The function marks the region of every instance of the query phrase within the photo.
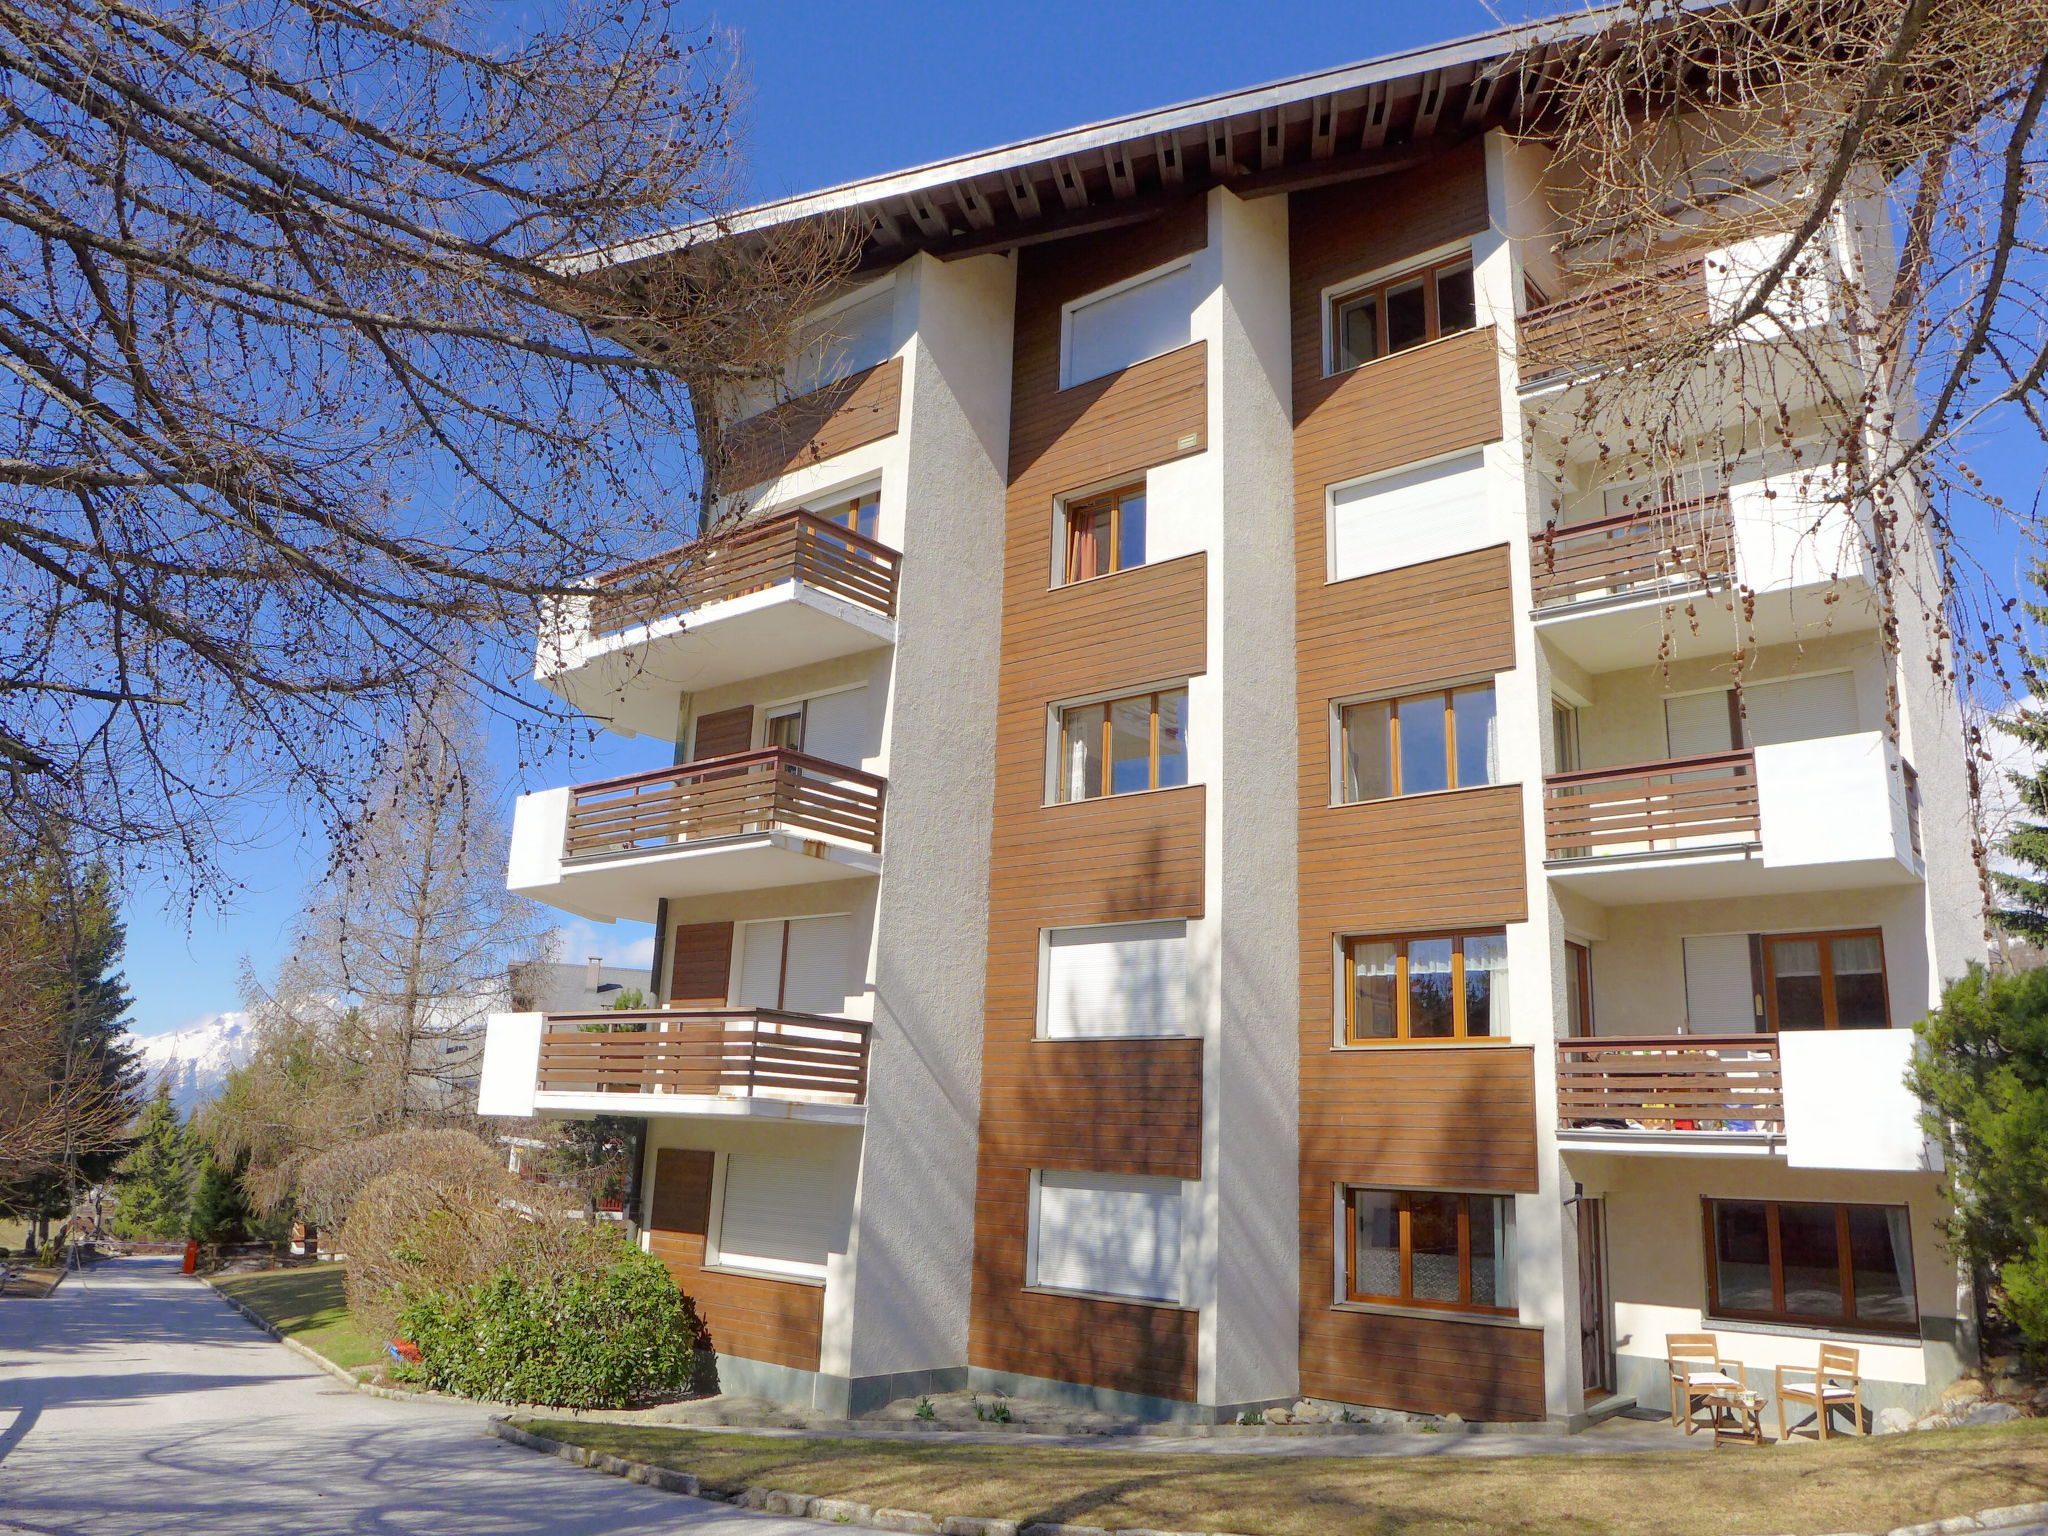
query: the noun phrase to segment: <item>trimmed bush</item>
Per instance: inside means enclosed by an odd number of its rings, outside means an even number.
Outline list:
[[[625,1408],[679,1393],[691,1382],[697,1337],[686,1303],[660,1260],[613,1238],[604,1263],[589,1272],[572,1266],[503,1267],[478,1284],[417,1295],[402,1310],[399,1327],[421,1355],[415,1374],[433,1388],[474,1398],[575,1408]]]

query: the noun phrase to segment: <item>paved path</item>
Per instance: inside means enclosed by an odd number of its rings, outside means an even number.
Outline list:
[[[0,1300],[0,1530],[90,1536],[601,1536],[686,1532],[693,1536],[818,1536],[816,1523],[757,1515],[629,1484],[485,1437],[482,1409],[388,1402],[351,1391],[258,1332],[206,1287],[176,1274],[172,1259],[112,1260],[67,1281],[50,1298]]]

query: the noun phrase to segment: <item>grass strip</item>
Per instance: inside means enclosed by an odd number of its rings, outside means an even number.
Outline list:
[[[307,1267],[222,1276],[213,1281],[218,1288],[246,1306],[284,1334],[347,1370],[374,1363],[383,1356],[381,1344],[357,1330],[348,1312],[344,1287],[346,1266],[324,1263]]]
[[[1443,1456],[1357,1457],[1152,1453],[1034,1447],[769,1438],[648,1426],[521,1419],[534,1432],[600,1452],[697,1474],[708,1493],[762,1486],[930,1513],[1175,1531],[1226,1531],[1268,1536],[1746,1536],[1877,1530],[2048,1498],[2048,1421],[1755,1448],[1728,1446],[1708,1452],[1559,1453],[1472,1458]]]

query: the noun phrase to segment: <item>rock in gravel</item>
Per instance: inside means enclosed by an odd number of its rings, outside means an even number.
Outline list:
[[[1964,1377],[1950,1384],[1941,1394],[1941,1401],[1944,1405],[1981,1400],[1988,1395],[1986,1385],[1976,1378]]]
[[[1973,1403],[1959,1417],[1958,1422],[1964,1425],[1975,1425],[2006,1422],[2023,1417],[2022,1412],[2015,1404],[1999,1401]]]
[[[1895,1406],[1883,1409],[1876,1415],[1875,1429],[1878,1434],[1891,1434],[1911,1430],[1914,1426],[1914,1417],[1909,1410]]]

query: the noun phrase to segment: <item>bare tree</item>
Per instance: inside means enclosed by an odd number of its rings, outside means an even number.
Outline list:
[[[24,825],[51,816],[129,854],[207,876],[236,797],[282,784],[343,816],[376,741],[399,728],[427,680],[463,673],[472,692],[514,709],[493,640],[530,633],[538,604],[592,572],[672,544],[693,525],[699,490],[689,385],[772,379],[791,323],[836,279],[847,244],[827,228],[721,241],[737,179],[734,62],[722,36],[679,30],[660,0],[555,5],[549,25],[518,34],[471,0],[226,0],[0,0],[0,421],[0,554],[9,589],[0,617],[0,808]],[[602,255],[680,225],[663,263],[626,270]]]

